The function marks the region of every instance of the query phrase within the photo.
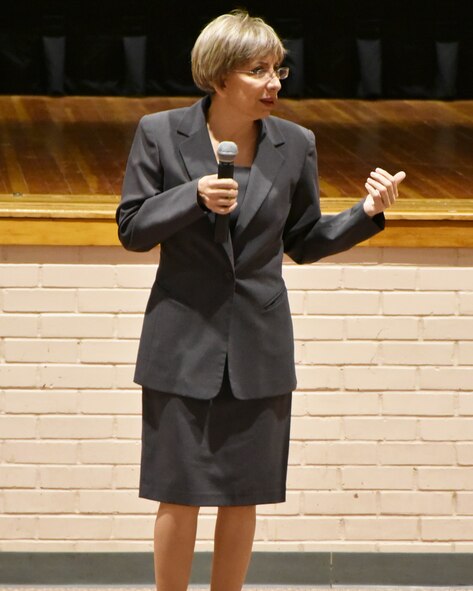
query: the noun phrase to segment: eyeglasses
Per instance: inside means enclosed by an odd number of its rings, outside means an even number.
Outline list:
[[[243,73],[248,75],[259,80],[269,80],[276,76],[280,80],[286,79],[289,74],[289,67],[280,67],[275,69],[270,69],[259,67],[253,69],[248,71],[233,70],[238,73]]]

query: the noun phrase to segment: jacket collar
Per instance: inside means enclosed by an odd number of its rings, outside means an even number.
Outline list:
[[[263,203],[271,189],[279,170],[285,159],[279,147],[284,144],[285,140],[278,128],[277,121],[273,118],[261,120],[261,126],[256,155],[251,170],[246,193],[247,197],[244,201],[237,222],[234,233],[235,241],[251,220]],[[207,128],[206,113],[210,105],[210,96],[202,99],[187,109],[177,128],[177,132],[182,140],[179,145],[179,150],[189,177],[195,179],[208,174],[217,173],[217,165]],[[230,237],[224,247],[233,263],[233,250]]]

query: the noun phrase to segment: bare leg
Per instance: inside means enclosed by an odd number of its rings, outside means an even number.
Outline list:
[[[155,525],[154,546],[155,578],[158,591],[185,591],[188,587],[195,544],[199,507],[160,503]]]
[[[256,506],[219,507],[215,532],[215,542],[212,567],[211,591],[241,591],[250,561],[256,522]]]

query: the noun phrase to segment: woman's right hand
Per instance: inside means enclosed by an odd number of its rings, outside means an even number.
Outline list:
[[[210,210],[219,215],[226,215],[232,212],[237,206],[238,184],[234,179],[228,178],[218,178],[217,174],[205,176],[199,179],[197,189],[198,193],[198,197],[203,205]]]

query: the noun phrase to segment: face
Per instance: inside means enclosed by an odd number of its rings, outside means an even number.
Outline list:
[[[271,77],[258,78],[255,74],[259,69],[274,71],[280,66],[273,56],[267,56],[260,59],[253,59],[243,64],[228,75],[222,87],[216,89],[216,93],[224,100],[228,109],[232,111],[234,116],[238,116],[251,121],[267,117],[277,104],[278,94],[282,84],[275,74]]]

